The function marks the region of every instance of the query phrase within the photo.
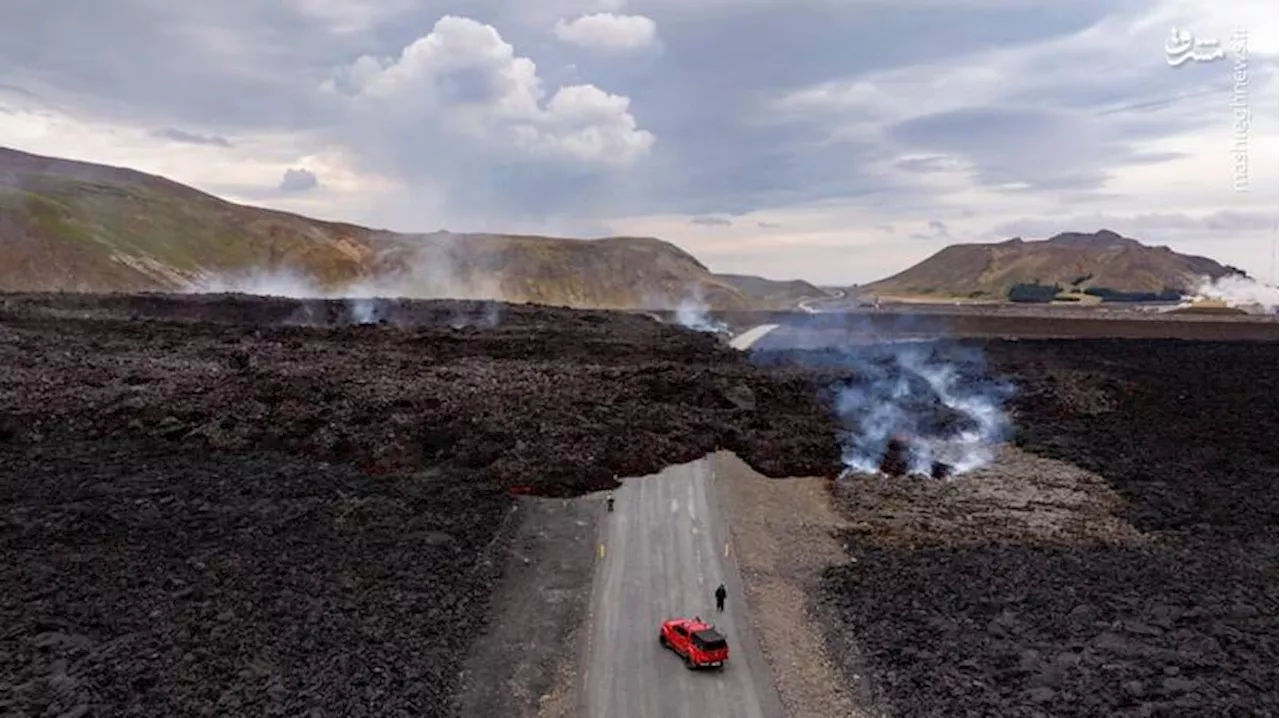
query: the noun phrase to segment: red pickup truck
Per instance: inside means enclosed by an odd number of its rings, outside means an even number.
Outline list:
[[[664,621],[660,626],[659,641],[662,646],[670,649],[682,657],[686,666],[691,669],[707,666],[723,667],[729,656],[729,650],[726,638],[711,625],[696,617],[692,619],[686,618],[677,618]]]

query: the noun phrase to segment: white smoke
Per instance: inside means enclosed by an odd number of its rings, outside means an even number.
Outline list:
[[[459,249],[460,236],[441,233],[412,237],[413,244],[397,247],[382,256],[392,266],[375,277],[324,286],[305,273],[291,269],[258,270],[224,273],[205,273],[193,279],[185,290],[189,293],[236,293],[296,299],[344,300],[346,305],[346,322],[358,324],[370,324],[393,320],[394,299],[433,299],[490,300],[477,310],[459,309],[449,324],[456,327],[471,326],[493,327],[499,323],[503,293],[498,279],[482,265],[464,260]],[[304,307],[299,320],[305,323],[319,322],[315,308]]]
[[[710,310],[703,297],[701,285],[693,285],[690,292],[682,298],[676,310],[676,322],[682,326],[698,331],[716,333],[725,333],[729,331],[728,326],[722,322],[714,319],[709,314]]]
[[[909,474],[930,476],[935,465],[946,465],[948,475],[958,476],[986,465],[995,457],[996,446],[1005,440],[1013,427],[1004,405],[1012,390],[1009,384],[987,378],[981,353],[922,343],[885,343],[863,352],[850,352],[859,376],[837,394],[836,409],[851,428],[845,444],[845,465],[850,471],[877,472],[892,438],[905,439]]]
[[[386,318],[385,297],[395,295],[370,282],[353,283],[335,288],[324,288],[307,275],[293,270],[284,269],[272,271],[255,270],[246,272],[221,274],[211,273],[198,276],[187,289],[188,293],[202,294],[217,293],[232,293],[295,299],[345,300],[347,321],[356,324],[374,324]],[[298,319],[304,324],[320,323],[314,307],[304,306]]]
[[[987,377],[984,358],[976,349],[932,343],[893,343],[846,348],[842,363],[855,371],[855,378],[837,391],[836,409],[848,428],[844,444],[844,462],[849,471],[868,473],[877,472],[893,438],[903,439],[907,447],[907,473],[930,476],[936,463],[946,465],[948,476],[958,476],[987,464],[994,458],[995,448],[1007,438],[1012,426],[1004,405],[1013,390],[1009,384]]]
[[[936,335],[923,317],[905,315],[893,319],[891,328],[862,314],[798,315],[770,334],[769,349],[753,352],[753,360],[767,365],[798,364],[834,380],[828,385],[833,408],[842,423],[841,445],[845,474],[874,474],[889,469],[884,460],[892,453],[895,465],[900,460],[906,473],[925,476],[953,477],[966,474],[993,461],[1000,444],[1008,440],[1014,427],[1007,406],[1015,390],[1014,384],[992,374],[979,344],[957,343]]]
[[[236,293],[262,296],[298,299],[317,298],[333,298],[310,277],[302,273],[290,270],[262,271],[255,270],[236,273],[204,273],[193,280],[187,289],[188,293],[205,294]]]
[[[379,300],[371,298],[358,298],[349,301],[348,306],[352,321],[357,324],[370,324],[378,322],[382,318],[380,310],[382,304]]]
[[[1232,307],[1243,308],[1259,308],[1266,312],[1275,313],[1280,305],[1280,288],[1260,282],[1244,275],[1228,275],[1215,280],[1204,276],[1195,293],[1197,299],[1221,301]]]

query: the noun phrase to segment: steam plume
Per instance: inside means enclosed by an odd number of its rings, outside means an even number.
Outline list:
[[[1276,313],[1280,302],[1280,288],[1262,283],[1244,275],[1228,275],[1215,280],[1204,277],[1196,291],[1197,298],[1221,301],[1232,307],[1243,308],[1258,307],[1269,313]]]
[[[905,444],[905,472],[920,475],[936,475],[939,466],[945,467],[948,475],[960,475],[991,462],[996,446],[1007,438],[1011,425],[1003,405],[1011,392],[1011,386],[986,376],[984,357],[977,349],[931,342],[884,342],[844,350],[845,364],[854,371],[854,377],[837,388],[834,405],[846,428],[843,457],[848,471],[868,473],[878,472],[894,440]]]
[[[712,318],[709,313],[709,308],[704,299],[701,286],[695,284],[681,300],[676,310],[676,320],[681,326],[698,331],[718,333],[722,333],[728,330],[727,325]]]
[[[378,269],[373,277],[325,287],[305,273],[287,268],[231,273],[206,273],[195,278],[186,289],[191,293],[239,293],[300,299],[346,300],[346,322],[362,325],[395,320],[395,299],[433,299],[492,300],[477,309],[460,309],[450,323],[454,326],[495,326],[499,320],[503,295],[500,282],[482,258],[467,254],[459,236],[446,233],[414,236],[406,243],[386,248],[373,263]],[[321,321],[313,307],[304,306],[298,321],[312,324]]]
[[[904,316],[890,331],[879,331],[865,318],[827,314],[796,317],[793,324],[769,334],[765,350],[755,352],[756,362],[769,363],[796,361],[828,378],[829,399],[844,428],[840,439],[846,473],[902,473],[936,477],[961,475],[990,463],[999,444],[1008,439],[1012,426],[1005,404],[1014,391],[1011,384],[990,374],[981,348],[935,336],[905,338],[895,335],[922,333],[922,327],[911,327],[912,319]]]

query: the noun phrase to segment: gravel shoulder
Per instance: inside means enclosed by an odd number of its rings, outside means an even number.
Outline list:
[[[873,686],[864,675],[847,682],[826,654],[819,615],[822,608],[815,600],[825,568],[848,561],[835,534],[849,524],[832,509],[826,481],[820,478],[769,479],[759,475],[732,452],[722,451],[715,454],[715,486],[732,540],[732,551],[741,573],[749,621],[759,640],[789,718],[866,718],[883,715]]]
[[[575,499],[521,498],[514,508],[517,517],[502,578],[491,599],[488,628],[473,647],[464,669],[456,716],[501,716],[505,718],[564,718],[572,713],[571,687],[577,674],[576,647],[586,615],[595,560],[596,537],[600,515],[605,509],[599,494]]]

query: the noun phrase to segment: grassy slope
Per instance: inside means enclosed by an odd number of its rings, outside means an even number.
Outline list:
[[[860,287],[859,294],[900,295],[924,295],[984,298],[1003,298],[1011,286],[1020,283],[1058,284],[1069,289],[1080,277],[1089,277],[1078,284],[1078,288],[1105,287],[1122,291],[1160,291],[1166,288],[1193,289],[1201,276],[1218,277],[1230,273],[1230,269],[1207,258],[1179,254],[1166,247],[1151,247],[1103,230],[1093,234],[1064,234],[1042,241],[1011,240],[1003,243],[952,245],[898,274]]]
[[[484,295],[556,305],[614,307],[671,305],[696,287],[713,307],[742,308],[755,305],[754,299],[712,273],[695,258],[670,243],[651,238],[609,238],[589,241],[513,235],[401,235],[230,203],[182,185],[131,170],[36,156],[0,147],[0,289],[16,291],[132,291],[180,289],[199,274],[289,270],[330,288],[391,274],[410,277],[394,285],[413,296],[452,294],[462,285],[485,285]]]
[[[786,309],[795,307],[799,302],[805,299],[822,298],[827,296],[827,292],[803,280],[781,281],[748,275],[718,274],[719,279],[751,298],[755,304],[762,308],[775,309]]]
[[[309,220],[289,214],[235,205],[184,186],[139,173],[67,162],[9,162],[11,155],[0,150],[0,164],[8,164],[0,182],[0,245],[6,250],[0,264],[0,285],[7,289],[112,291],[179,288],[185,279],[205,271],[232,271],[254,268],[298,267],[326,282],[349,281],[361,276],[375,233],[363,228]]]

